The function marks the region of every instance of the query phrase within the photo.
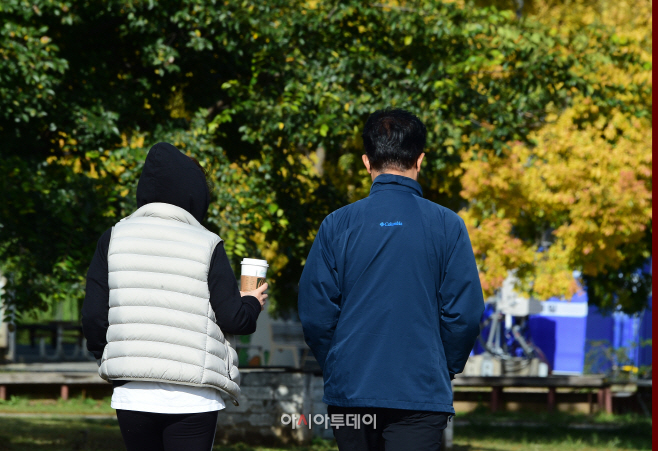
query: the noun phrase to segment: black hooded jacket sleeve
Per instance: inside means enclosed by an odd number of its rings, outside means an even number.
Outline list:
[[[241,297],[235,277],[222,243],[218,243],[213,253],[209,270],[208,281],[210,293],[210,303],[215,313],[217,322],[223,333],[228,334],[248,335],[255,331],[257,319],[261,310],[260,304],[256,298],[252,296]],[[87,349],[99,360],[107,343],[106,335],[108,327],[109,297],[108,270],[107,258],[112,229],[108,229],[99,240],[87,274],[86,292],[82,310],[82,323],[83,333],[87,341]]]
[[[82,307],[81,318],[83,334],[87,341],[87,349],[93,354],[96,359],[101,359],[104,348],[107,343],[106,334],[109,324],[108,320],[109,304],[108,261],[107,257],[112,229],[108,229],[102,235],[98,241],[96,249],[87,273],[85,298]]]
[[[235,277],[222,242],[215,247],[210,266],[209,275],[210,303],[215,313],[218,324],[223,333],[241,335],[248,335],[255,332],[257,319],[261,310],[261,305],[255,296],[245,296],[241,297]]]

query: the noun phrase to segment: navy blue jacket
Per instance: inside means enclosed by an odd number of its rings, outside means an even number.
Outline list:
[[[342,208],[327,216],[321,225],[306,262],[300,282],[298,305],[306,341],[322,368],[325,383],[324,402],[330,405],[349,407],[377,407],[454,413],[450,379],[462,370],[479,332],[479,322],[485,306],[473,252],[463,220],[452,211],[423,198],[420,185],[410,178],[384,173],[374,180],[369,197]]]

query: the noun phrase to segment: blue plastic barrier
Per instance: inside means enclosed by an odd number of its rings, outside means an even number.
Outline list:
[[[553,372],[557,374],[582,374],[584,367],[585,348],[588,312],[587,305],[587,294],[582,291],[572,297],[571,301],[562,301],[557,298],[552,298],[542,303],[543,309],[540,314],[530,316],[529,321],[530,334],[534,343],[543,351]]]
[[[621,312],[602,314],[596,306],[588,306],[588,298],[585,290],[581,290],[568,301],[552,298],[542,303],[543,309],[540,314],[530,316],[528,320],[528,332],[531,340],[543,351],[553,372],[559,374],[582,374],[585,369],[586,356],[592,351],[591,356],[604,355],[603,349],[594,349],[593,346],[606,346],[613,350],[625,349],[630,364],[639,367],[652,364],[652,350],[650,345],[643,346],[652,336],[652,297],[649,297],[648,308],[635,315],[628,315]],[[607,372],[610,368],[610,359],[601,358],[601,364],[595,364],[593,369],[598,372]],[[482,354],[484,350],[478,341],[470,355]],[[483,316],[483,320],[493,314],[493,306],[488,303]],[[650,261],[643,270],[651,272]],[[487,328],[481,332],[485,338],[489,332]]]

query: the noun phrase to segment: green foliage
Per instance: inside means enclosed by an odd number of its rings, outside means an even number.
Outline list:
[[[360,133],[365,119],[373,110],[390,106],[411,109],[425,122],[429,130],[427,165],[421,177],[426,197],[457,210],[463,204],[455,171],[463,153],[478,146],[502,153],[509,141],[527,142],[529,133],[542,125],[548,106],[568,105],[575,92],[595,92],[584,75],[579,56],[565,50],[567,43],[536,21],[516,21],[510,12],[429,1],[409,1],[402,7],[384,7],[354,0],[341,2],[313,1],[184,0],[179,2],[133,1],[56,2],[5,0],[0,7],[0,126],[3,205],[0,209],[0,260],[8,280],[8,300],[22,313],[70,298],[79,302],[83,295],[84,274],[101,232],[135,209],[134,191],[146,151],[157,141],[167,140],[201,161],[215,187],[206,226],[226,239],[226,249],[235,265],[243,256],[262,256],[271,262],[270,278],[276,310],[283,311],[296,306],[296,285],[321,218],[338,207],[367,195],[370,179],[360,167]]]
[[[638,343],[634,343],[630,346],[625,346],[614,348],[608,340],[592,340],[588,341],[589,349],[585,356],[584,369],[584,373],[589,374],[603,374],[615,381],[634,380],[638,378],[651,378],[652,365],[638,367],[634,366],[633,361],[630,356],[631,351],[636,348],[651,347],[652,343],[651,339],[647,340],[642,340]]]
[[[605,273],[600,273],[595,276],[583,276],[584,281],[587,287],[588,301],[598,306],[604,311],[612,311],[616,306],[620,306],[626,313],[634,313],[642,311],[647,305],[647,301],[651,295],[652,289],[652,274],[644,270],[646,263],[645,255],[651,247],[652,235],[650,226],[644,240],[634,247],[639,248],[618,268]]]

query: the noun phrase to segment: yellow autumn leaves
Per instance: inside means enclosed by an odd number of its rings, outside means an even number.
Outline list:
[[[524,291],[540,299],[556,296],[570,297],[577,289],[572,273],[576,268],[589,276],[618,267],[624,259],[623,245],[637,242],[641,239],[652,219],[651,170],[652,157],[651,153],[652,129],[647,121],[626,117],[615,111],[607,123],[593,124],[581,129],[573,122],[579,110],[586,107],[586,101],[579,98],[580,106],[566,111],[552,124],[534,133],[535,147],[520,144],[512,145],[507,154],[496,156],[490,151],[480,151],[479,159],[463,161],[462,196],[472,201],[470,207],[460,213],[467,225],[479,265],[485,294],[490,295],[501,285],[509,270],[518,269],[525,278]],[[514,229],[518,231],[536,230],[536,240],[521,240],[515,236]]]
[[[487,149],[473,149],[477,157],[466,156],[462,165],[462,196],[470,203],[460,214],[468,227],[479,268],[485,297],[492,295],[502,284],[509,271],[515,270],[520,280],[519,290],[540,300],[555,296],[570,298],[579,288],[573,271],[592,276],[613,271],[638,251],[647,259],[650,251],[638,245],[651,226],[652,130],[650,115],[637,113],[651,110],[651,0],[575,0],[567,2],[551,0],[532,1],[533,18],[553,28],[554,33],[573,43],[569,50],[582,59],[596,57],[601,61],[596,71],[588,70],[586,65],[573,68],[596,89],[611,96],[604,111],[584,93],[573,100],[567,109],[550,108],[543,127],[530,135],[531,145],[512,142],[503,154],[497,155]],[[602,41],[591,40],[594,36],[618,45],[613,54],[600,54]],[[587,26],[598,27],[588,38],[580,31]],[[626,57],[630,52],[640,56],[635,60]]]

